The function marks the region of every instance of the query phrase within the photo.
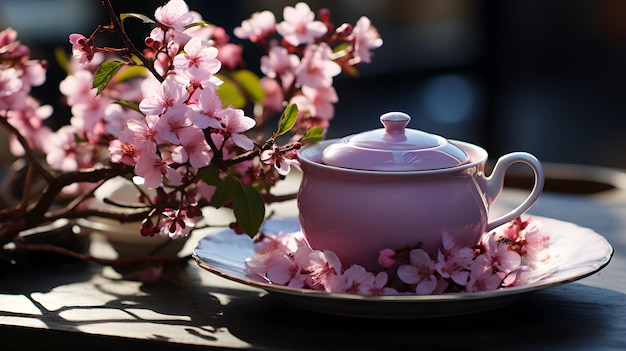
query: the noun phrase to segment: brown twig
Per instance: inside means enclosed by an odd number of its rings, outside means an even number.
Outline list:
[[[38,162],[37,158],[34,153],[24,136],[8,121],[6,117],[0,117],[0,124],[16,137],[23,148],[27,159],[29,163],[29,167],[31,164],[40,176],[41,175],[45,180],[50,180],[54,178],[54,175],[48,171]]]
[[[140,50],[138,50],[130,38],[127,34],[121,22],[111,4],[110,0],[102,0],[102,5],[110,19],[113,27],[114,32],[118,35],[123,42],[125,46],[131,54],[135,55],[150,72],[160,81],[164,81],[163,76],[157,72],[152,61],[146,57]]]
[[[297,198],[297,193],[289,193],[291,194],[279,195],[267,194],[263,194],[263,198],[267,204],[271,203],[282,202],[292,200]]]
[[[119,164],[115,164],[110,167],[99,169],[61,173],[51,178],[46,180],[47,185],[41,195],[31,204],[26,208],[19,211],[21,216],[10,216],[4,215],[0,227],[0,246],[13,240],[21,231],[51,222],[56,219],[64,217],[67,218],[77,218],[92,215],[97,215],[101,217],[118,218],[124,219],[129,221],[138,219],[142,214],[136,214],[125,216],[121,216],[117,213],[107,213],[102,211],[88,210],[76,210],[77,206],[68,207],[64,210],[50,211],[58,197],[64,187],[71,184],[83,182],[88,182],[92,183],[102,181],[120,175],[126,174],[132,170],[129,166]]]

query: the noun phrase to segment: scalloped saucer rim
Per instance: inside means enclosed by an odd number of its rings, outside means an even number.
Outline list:
[[[253,242],[245,235],[236,235],[229,229],[211,233],[202,238],[194,250],[193,257],[201,268],[229,280],[265,290],[287,302],[305,309],[332,314],[356,317],[387,318],[418,318],[437,317],[473,313],[505,306],[521,298],[527,293],[575,281],[596,273],[609,264],[614,252],[613,248],[605,238],[592,230],[573,223],[545,217],[531,216],[541,222],[544,230],[550,237],[550,254],[554,257],[544,269],[544,275],[535,282],[515,287],[474,293],[455,293],[435,295],[368,296],[340,293],[332,293],[307,289],[299,289],[276,285],[260,280],[256,280],[244,272],[244,260],[254,254]],[[264,232],[273,233],[281,231],[291,232],[299,230],[298,217],[288,217],[268,220],[263,225]]]

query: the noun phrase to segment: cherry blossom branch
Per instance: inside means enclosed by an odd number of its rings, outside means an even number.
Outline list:
[[[96,182],[111,178],[115,176],[126,174],[131,170],[128,166],[120,165],[115,165],[113,167],[83,171],[79,171],[64,173],[58,175],[47,181],[47,186],[37,200],[27,208],[22,210],[23,214],[19,216],[14,216],[3,214],[0,226],[0,245],[7,243],[16,238],[21,231],[35,227],[39,225],[51,222],[56,219],[61,218],[75,218],[96,215],[103,217],[131,220],[135,220],[135,217],[128,216],[127,218],[116,213],[107,213],[102,211],[84,210],[78,211],[72,208],[66,211],[49,212],[64,187],[71,184],[82,182]]]
[[[58,195],[65,186],[80,182],[87,182],[92,183],[112,178],[112,177],[126,174],[132,171],[132,168],[122,165],[117,164],[107,168],[95,169],[84,171],[76,171],[59,174],[53,181],[49,181],[47,187],[44,191],[38,202],[29,212],[29,216],[36,218],[42,216],[51,206]]]
[[[46,170],[37,159],[34,153],[25,137],[8,121],[6,117],[0,117],[0,124],[16,137],[23,148],[27,159],[30,166],[34,167],[38,174],[48,181],[54,178],[53,174]]]

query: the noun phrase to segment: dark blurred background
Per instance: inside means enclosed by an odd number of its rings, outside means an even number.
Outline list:
[[[368,16],[382,35],[385,44],[374,53],[373,64],[360,67],[361,77],[357,79],[342,77],[335,81],[340,100],[328,136],[332,138],[379,127],[378,115],[393,110],[404,111],[413,117],[410,127],[483,145],[493,158],[504,153],[518,150],[529,151],[545,162],[595,165],[626,168],[626,74],[626,0],[485,1],[443,0],[320,0],[308,2],[312,9],[331,8],[335,24],[355,23],[361,14]],[[59,45],[69,51],[68,34],[74,32],[91,33],[97,23],[107,23],[98,0],[0,0],[0,28],[11,27],[18,30],[20,39],[34,49],[32,56],[48,58],[51,62],[47,86],[36,90],[37,97],[48,103],[58,103],[58,82],[64,77],[54,62],[52,50]],[[294,5],[295,1],[239,1],[188,0],[189,7],[203,14],[204,19],[224,27],[229,32],[254,11],[271,9],[281,21],[284,5]],[[114,0],[117,11],[152,13],[162,1],[130,1]],[[66,111],[58,107],[55,119],[62,120]]]

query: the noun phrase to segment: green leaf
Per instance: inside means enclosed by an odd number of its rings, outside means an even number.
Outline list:
[[[216,189],[210,201],[211,205],[216,208],[220,208],[229,202],[233,199],[238,186],[236,179],[232,177],[228,177],[223,181],[216,185]]]
[[[204,21],[200,21],[198,22],[194,22],[183,27],[186,29],[188,29],[194,27],[200,26],[202,27],[207,26],[211,26],[213,25],[209,22]]]
[[[236,82],[253,101],[264,101],[265,93],[260,84],[260,79],[256,74],[249,70],[238,70],[233,72],[232,72],[231,76]]]
[[[274,136],[275,137],[281,136],[287,132],[292,129],[296,122],[298,114],[298,108],[296,104],[291,104],[286,107],[282,117],[279,123],[279,127]]]
[[[60,47],[56,47],[54,50],[54,55],[55,59],[58,64],[67,75],[71,74],[69,67],[69,62],[68,58],[64,49]]]
[[[332,48],[333,53],[336,53],[341,51],[346,50],[353,44],[350,43],[341,43],[336,46]]]
[[[235,187],[234,200],[234,214],[238,224],[243,230],[246,233],[251,237],[257,234],[265,216],[265,204],[263,199],[259,192],[249,184],[241,183],[238,179],[232,178],[236,180],[237,186]]]
[[[217,93],[222,101],[224,106],[232,106],[235,108],[245,108],[247,101],[245,97],[234,82],[220,75],[217,76],[224,82],[217,88]]]
[[[220,208],[233,199],[234,193],[237,186],[235,177],[228,177],[223,180],[220,176],[220,171],[215,165],[211,164],[198,170],[197,175],[203,182],[216,187],[216,189],[210,200],[211,205],[216,208]]]
[[[315,142],[320,141],[324,139],[324,135],[323,134],[324,128],[321,126],[314,126],[308,130],[304,137],[302,137],[300,141],[303,142]]]
[[[197,175],[203,182],[209,185],[217,185],[222,184],[223,181],[220,177],[220,173],[218,167],[213,164],[211,164],[198,170]]]
[[[123,23],[126,18],[135,18],[140,20],[144,23],[151,24],[157,23],[155,21],[148,17],[144,15],[135,13],[123,13],[121,14],[120,15],[120,19],[122,23]]]
[[[121,100],[116,100],[115,103],[128,108],[136,111],[141,113],[140,109],[139,108],[139,104],[131,101],[123,100],[119,99]]]
[[[97,94],[100,94],[107,86],[119,70],[124,64],[123,62],[115,61],[104,61],[99,67],[95,74],[92,87],[97,89]]]
[[[120,72],[115,78],[115,82],[122,82],[129,79],[146,76],[148,70],[145,66],[141,66],[139,65],[137,66],[130,66]]]

